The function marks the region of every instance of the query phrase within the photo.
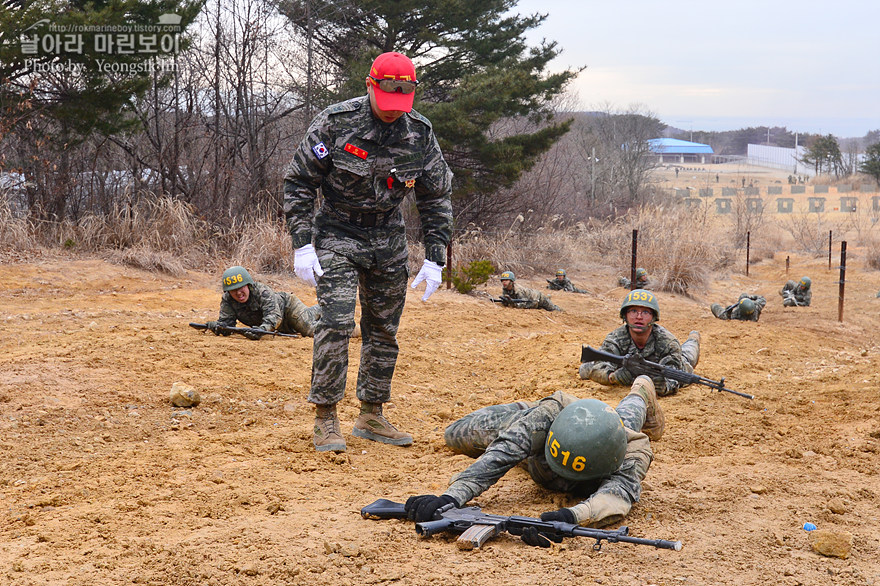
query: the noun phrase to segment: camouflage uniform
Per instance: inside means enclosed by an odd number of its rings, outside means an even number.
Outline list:
[[[358,294],[362,310],[361,324],[362,346],[356,394],[363,402],[387,403],[398,353],[396,335],[404,304],[408,274],[408,256],[405,227],[399,207],[405,196],[412,193],[420,215],[426,258],[443,266],[452,223],[451,192],[452,174],[444,160],[429,121],[414,110],[389,125],[374,118],[367,95],[330,106],[315,118],[287,169],[284,185],[284,209],[294,249],[313,242],[324,275],[317,278],[317,295],[323,314],[315,334],[310,402],[320,405],[336,404],[344,395],[348,362],[348,340],[354,328],[354,310]],[[318,188],[324,198],[312,221]]]
[[[688,338],[684,345],[680,345],[676,338],[665,328],[654,323],[647,344],[641,350],[633,342],[626,323],[609,333],[599,349],[605,352],[620,356],[636,354],[647,360],[690,373],[693,373],[699,358],[699,340]],[[621,370],[630,376],[616,382],[621,385],[629,385],[636,376],[627,370],[614,364],[598,361],[581,363],[579,370],[580,378],[590,380],[605,385],[613,384],[608,377],[617,370]],[[678,381],[668,380],[661,377],[652,377],[658,396],[672,395],[682,386]]]
[[[514,303],[510,306],[522,309],[543,309],[549,311],[562,311],[560,308],[551,302],[550,298],[539,291],[518,285],[514,281],[512,289],[502,289],[502,296],[508,296],[512,299],[525,300],[521,302]]]
[[[563,280],[553,279],[548,279],[548,288],[552,290],[559,290],[584,294],[589,293],[587,290],[577,288],[573,284],[566,276]]]
[[[798,281],[788,280],[779,292],[783,299],[783,304],[785,307],[796,306],[809,306],[811,302],[812,288],[805,289],[801,287]]]
[[[646,277],[636,279],[636,289],[641,289],[650,290],[654,287],[649,281],[646,275]],[[626,277],[619,277],[618,282],[619,286],[625,288],[630,288],[631,284],[631,280]]]
[[[297,333],[309,337],[314,336],[315,327],[321,316],[321,308],[317,305],[308,308],[294,295],[284,292],[275,292],[269,287],[261,283],[247,284],[250,290],[248,299],[244,304],[234,300],[228,291],[223,294],[219,312],[218,325],[234,327],[238,321],[252,327],[283,333]]]
[[[509,470],[519,464],[527,470],[535,482],[548,489],[572,494],[585,500],[570,509],[578,523],[589,518],[589,499],[596,495],[612,494],[630,505],[638,501],[641,493],[641,484],[653,459],[653,454],[648,437],[641,430],[646,418],[646,405],[642,399],[634,395],[627,395],[615,409],[623,421],[627,435],[627,448],[624,461],[618,470],[607,478],[588,481],[572,481],[556,475],[548,466],[545,457],[546,436],[554,420],[564,407],[575,401],[579,398],[560,391],[537,402],[524,402],[484,407],[456,421],[445,429],[445,444],[455,451],[478,459],[465,470],[454,476],[445,494],[452,496],[460,507],[482,493],[495,483]]]
[[[711,304],[711,310],[715,317],[725,320],[758,321],[761,312],[766,304],[766,299],[762,296],[742,293],[736,303],[726,308],[717,303]],[[739,302],[745,298],[751,299],[755,304],[755,309],[753,313],[749,315],[741,313]]]

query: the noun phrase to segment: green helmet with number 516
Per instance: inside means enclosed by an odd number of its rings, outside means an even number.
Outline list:
[[[572,403],[564,408],[555,419],[551,425],[545,445],[545,458],[551,470],[560,477],[575,481],[585,481],[609,476],[620,467],[624,459],[627,447],[627,435],[620,417],[615,410],[605,403],[596,399],[582,399]]]
[[[627,308],[633,306],[647,307],[652,310],[654,317],[653,322],[659,321],[659,305],[656,296],[650,291],[643,289],[636,289],[631,291],[625,296],[620,309],[620,318],[626,320],[625,316]]]
[[[742,314],[747,315],[752,315],[756,308],[755,302],[749,298],[742,298],[739,303],[739,309]]]
[[[253,279],[245,268],[241,266],[234,266],[225,270],[222,275],[221,280],[222,287],[224,292],[237,289],[249,284],[254,284]]]

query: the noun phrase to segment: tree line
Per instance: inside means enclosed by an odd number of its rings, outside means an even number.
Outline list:
[[[527,209],[542,219],[563,213],[576,218],[610,217],[652,197],[647,140],[661,136],[667,126],[643,106],[583,113],[566,90],[580,68],[549,72],[548,65],[562,50],[551,40],[529,46],[525,34],[540,25],[547,15],[518,13],[516,0],[469,2],[426,0],[416,4],[387,0],[100,0],[50,0],[38,3],[21,0],[3,0],[0,17],[0,173],[19,180],[14,190],[0,184],[26,213],[40,220],[75,221],[87,214],[106,214],[147,194],[162,194],[187,203],[203,220],[227,227],[237,218],[278,216],[280,208],[280,186],[288,160],[314,115],[328,104],[364,93],[364,75],[376,54],[395,49],[415,60],[420,81],[415,107],[430,119],[455,177],[453,202],[457,227],[501,225]],[[92,30],[98,25],[119,30],[162,22],[175,15],[174,43],[167,51],[119,50],[126,36]]]

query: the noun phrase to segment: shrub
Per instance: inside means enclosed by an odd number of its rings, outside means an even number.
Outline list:
[[[470,293],[477,286],[486,283],[491,275],[495,273],[496,269],[490,261],[486,260],[476,260],[461,268],[454,269],[452,272],[452,282],[458,292],[464,294]],[[448,277],[448,267],[444,269],[444,279]]]

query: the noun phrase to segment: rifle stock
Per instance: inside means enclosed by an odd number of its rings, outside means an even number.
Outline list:
[[[582,346],[581,363],[595,361],[608,362],[625,368],[635,375],[646,375],[650,377],[660,377],[677,381],[683,384],[699,384],[720,391],[726,392],[750,399],[754,399],[753,395],[733,390],[725,387],[723,377],[717,381],[649,361],[635,354],[620,356],[612,354],[587,346]]]
[[[614,530],[593,529],[558,521],[545,521],[535,518],[519,516],[504,516],[483,513],[479,507],[456,508],[451,503],[439,509],[433,520],[416,524],[416,532],[421,537],[426,537],[443,532],[461,533],[456,543],[459,549],[468,550],[477,549],[493,536],[506,531],[513,535],[521,535],[524,528],[535,527],[540,533],[561,537],[587,537],[597,540],[592,549],[600,551],[602,541],[631,543],[638,545],[648,545],[658,548],[680,551],[682,547],[682,542],[659,539],[655,540],[632,537],[628,537],[628,528],[624,526]],[[361,509],[361,516],[366,519],[383,519],[398,518],[403,519],[407,517],[403,504],[385,499],[380,499]]]

